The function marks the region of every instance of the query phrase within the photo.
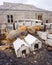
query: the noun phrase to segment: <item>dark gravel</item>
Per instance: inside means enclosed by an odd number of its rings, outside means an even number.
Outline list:
[[[45,44],[44,45],[44,41],[37,36],[35,37],[37,37],[41,40],[43,44],[42,48],[34,52],[37,53],[35,55],[32,53],[30,53],[30,54],[25,57],[27,58],[17,58],[15,54],[14,49],[7,49],[3,51],[0,51],[0,65],[52,65],[52,51],[48,51]]]
[[[45,45],[42,47],[43,48],[37,51],[34,51],[37,53],[35,55],[31,53],[29,55],[28,54],[26,58],[17,58],[15,55],[14,50],[8,49],[7,49],[4,51],[0,51],[0,65],[52,65],[52,50],[51,52],[46,49]]]

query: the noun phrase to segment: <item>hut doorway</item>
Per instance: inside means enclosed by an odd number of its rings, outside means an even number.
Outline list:
[[[23,49],[22,54],[26,54],[26,50],[24,50]]]
[[[35,43],[34,48],[38,48],[38,46],[40,45],[36,44]]]

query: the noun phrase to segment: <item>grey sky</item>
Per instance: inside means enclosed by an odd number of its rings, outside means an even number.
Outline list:
[[[52,12],[52,0],[0,0],[0,5],[4,3],[2,2],[7,2],[18,3],[22,3],[34,5],[40,8],[47,9],[47,10],[51,10]]]

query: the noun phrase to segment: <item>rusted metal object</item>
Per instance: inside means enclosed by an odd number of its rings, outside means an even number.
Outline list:
[[[48,51],[52,51],[52,46],[47,46]]]
[[[2,40],[6,38],[5,34],[0,34],[0,40]]]

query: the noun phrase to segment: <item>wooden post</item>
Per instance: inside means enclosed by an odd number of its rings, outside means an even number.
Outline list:
[[[13,28],[15,31],[15,23],[13,23]]]

